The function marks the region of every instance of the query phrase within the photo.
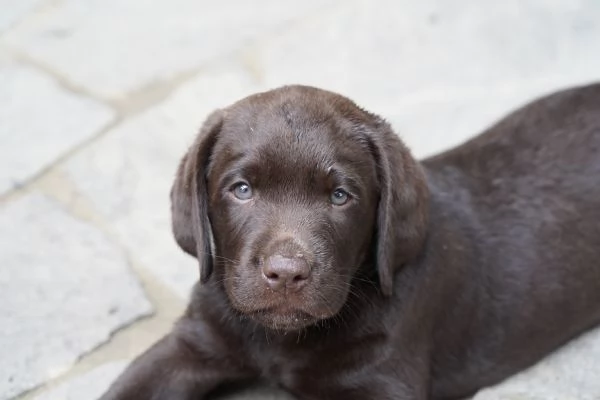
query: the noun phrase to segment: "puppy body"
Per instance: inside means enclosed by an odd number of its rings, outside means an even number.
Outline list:
[[[481,135],[459,147],[417,164],[384,122],[337,95],[311,88],[289,87],[251,97],[211,116],[182,163],[173,191],[174,232],[182,248],[200,259],[202,283],[196,286],[188,310],[170,334],[135,361],[101,399],[201,399],[223,385],[260,379],[279,385],[302,399],[450,399],[463,397],[520,371],[600,320],[600,84],[554,94],[518,110]],[[263,272],[278,258],[306,262],[310,272],[301,289],[291,286],[281,293]],[[324,201],[321,195],[345,187],[351,199],[338,207]],[[250,200],[236,198],[240,178],[256,192]]]
[[[455,350],[435,359],[439,369],[433,381],[433,393],[456,394],[462,391],[453,388],[463,387],[465,393],[484,385],[489,385],[531,364],[576,334],[592,326],[600,320],[600,264],[598,260],[600,239],[600,84],[559,93],[536,102],[512,114],[482,135],[455,149],[425,161],[432,193],[432,211],[440,216],[431,220],[446,221],[447,237],[433,246],[432,252],[444,253],[444,245],[453,246],[444,264],[466,282],[446,300],[458,299],[452,314],[444,305],[447,323],[437,330],[439,349],[450,349],[449,343],[455,342]],[[466,256],[463,262],[453,263],[457,254]],[[444,231],[432,226],[429,231],[435,235]],[[457,235],[467,243],[456,245]]]

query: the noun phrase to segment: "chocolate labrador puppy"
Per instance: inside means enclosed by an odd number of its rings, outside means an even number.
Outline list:
[[[516,111],[483,134],[454,149],[418,163],[385,121],[340,95],[310,87],[290,86],[254,95],[210,115],[180,165],[171,195],[174,236],[182,249],[200,260],[200,283],[195,287],[189,307],[172,332],[134,362],[101,399],[108,400],[192,400],[208,398],[222,387],[258,380],[274,383],[301,399],[458,399],[528,367],[576,335],[600,322],[600,84],[556,93]]]

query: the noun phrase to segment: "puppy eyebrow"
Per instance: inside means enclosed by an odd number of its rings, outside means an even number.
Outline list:
[[[231,152],[228,148],[220,154],[224,154],[226,158],[226,162],[229,164],[238,164],[239,160],[246,156],[246,152]],[[209,175],[211,174],[214,166],[215,159],[215,155],[214,153],[210,156],[209,160],[206,174]]]
[[[243,151],[239,151],[233,152],[229,150],[225,150],[225,161],[227,172],[219,178],[219,183],[229,179],[238,178],[243,174],[244,166],[243,159],[247,158],[248,154]]]
[[[228,171],[219,179],[219,185],[223,187],[232,185],[234,183],[239,180],[246,180],[249,178],[244,178],[244,169],[240,166],[236,166]]]
[[[361,187],[363,186],[361,179],[357,176],[334,166],[330,166],[327,170],[327,175],[332,178],[337,184],[349,189],[350,193],[351,194],[356,197],[359,195]]]

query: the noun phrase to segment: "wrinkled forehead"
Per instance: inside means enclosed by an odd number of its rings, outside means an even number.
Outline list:
[[[292,170],[304,169],[311,167],[321,170],[326,170],[337,165],[358,165],[369,156],[368,144],[361,136],[360,127],[339,115],[326,104],[312,103],[296,104],[290,101],[252,104],[228,112],[222,128],[221,134],[215,146],[213,162],[218,163],[233,161],[240,158],[251,159],[273,168]]]

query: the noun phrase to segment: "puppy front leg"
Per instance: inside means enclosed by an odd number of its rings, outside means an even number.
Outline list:
[[[207,394],[222,384],[250,378],[250,373],[242,368],[235,359],[222,354],[201,353],[173,335],[168,335],[136,359],[112,385],[99,400],[200,400],[205,398]]]

